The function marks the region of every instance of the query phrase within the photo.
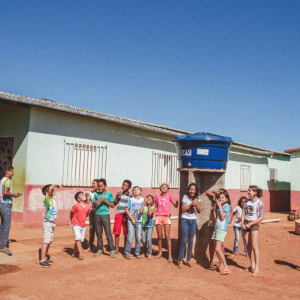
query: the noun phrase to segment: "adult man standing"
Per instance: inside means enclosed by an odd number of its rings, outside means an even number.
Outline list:
[[[12,252],[8,248],[8,242],[9,232],[11,225],[11,215],[12,209],[13,197],[17,198],[22,194],[18,193],[12,193],[11,188],[11,181],[14,174],[13,171],[14,168],[11,166],[4,166],[5,173],[4,177],[0,180],[0,211],[1,215],[0,234],[0,252],[11,256]]]

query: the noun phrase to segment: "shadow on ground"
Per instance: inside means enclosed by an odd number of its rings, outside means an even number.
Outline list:
[[[284,261],[280,260],[274,260],[275,263],[279,265],[284,265],[296,270],[300,271],[300,266],[298,266],[294,264]]]

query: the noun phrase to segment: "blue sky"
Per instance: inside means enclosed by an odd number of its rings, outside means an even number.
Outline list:
[[[1,41],[0,60],[0,91],[38,98],[47,98],[61,103],[196,132],[206,132],[228,136],[236,141],[280,151],[300,146],[299,134],[300,88],[300,1],[254,1],[221,1],[131,0],[107,1],[91,0],[29,1],[3,0],[0,4],[1,15],[0,22]]]

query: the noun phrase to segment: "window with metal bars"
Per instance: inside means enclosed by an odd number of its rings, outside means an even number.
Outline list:
[[[251,170],[249,165],[241,165],[241,170],[240,183],[240,187],[241,191],[247,191],[249,186],[250,186],[251,182],[250,177],[251,174],[250,173]]]
[[[101,145],[89,144],[84,142],[70,141],[65,141],[64,167],[63,174],[63,185],[68,186],[90,186],[93,180],[93,179],[106,178],[107,151],[107,145]]]
[[[159,153],[157,152],[153,152],[152,155],[152,187],[154,188],[158,188],[162,185],[160,184],[166,183],[168,184],[170,188],[178,188],[179,186],[179,173],[177,170],[177,161],[178,163],[177,155]]]
[[[269,169],[270,175],[269,190],[272,191],[276,191],[278,190],[277,181],[277,169],[273,168],[271,168]]]

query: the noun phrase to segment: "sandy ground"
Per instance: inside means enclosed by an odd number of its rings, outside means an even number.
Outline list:
[[[157,260],[147,260],[144,256],[139,260],[134,257],[130,260],[126,260],[120,254],[113,260],[107,255],[95,258],[92,253],[86,253],[83,261],[70,257],[72,244],[54,244],[53,249],[60,250],[49,255],[55,262],[52,268],[48,269],[38,267],[38,261],[23,262],[16,265],[0,265],[0,299],[128,299],[132,298],[141,299],[234,299],[300,299],[300,236],[294,235],[294,222],[283,221],[279,223],[262,224],[259,238],[261,265],[261,276],[253,277],[250,272],[243,270],[250,265],[249,261],[244,255],[242,241],[240,241],[239,256],[233,256],[232,251],[234,236],[232,227],[229,228],[225,243],[227,261],[232,273],[223,277],[216,272],[209,270],[204,263],[194,261],[194,267],[190,268],[186,266],[182,270],[178,269],[176,259],[172,265],[166,261],[166,247],[164,251],[164,258]],[[172,230],[173,258],[177,257],[176,245],[177,241],[177,222],[172,221]],[[157,237],[155,232],[153,238],[154,242],[153,249],[157,251]]]

